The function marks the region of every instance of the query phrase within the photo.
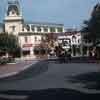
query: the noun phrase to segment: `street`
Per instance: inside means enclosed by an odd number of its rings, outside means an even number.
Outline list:
[[[9,90],[35,90],[51,88],[68,88],[77,89],[78,91],[94,93],[99,92],[94,89],[89,89],[85,88],[84,89],[86,81],[84,84],[85,78],[85,77],[89,77],[87,78],[87,82],[91,77],[91,74],[95,73],[92,78],[96,75],[97,75],[96,73],[99,73],[100,69],[99,64],[93,64],[91,63],[87,64],[83,63],[77,64],[79,63],[59,64],[51,63],[47,61],[41,61],[37,63],[32,65],[29,69],[15,76],[9,78],[1,79],[0,82],[0,91]],[[79,78],[81,80],[79,83],[79,79],[78,81],[77,77],[82,76],[83,79]],[[92,80],[90,80],[91,83],[95,82]],[[74,82],[75,81],[77,82]],[[81,82],[82,81],[84,82]]]
[[[99,70],[100,72],[100,65],[95,63],[68,63],[64,64],[54,63],[50,61],[39,61],[31,66],[31,67],[19,74],[8,78],[2,79],[0,81],[0,94],[4,93],[5,94],[26,95],[32,95],[32,98],[37,97],[41,95],[48,95],[51,97],[52,95],[52,97],[57,95],[58,96],[64,96],[66,93],[67,91],[68,96],[75,96],[79,98],[82,95],[83,97],[83,93],[86,97],[86,94],[92,94],[92,96],[100,93],[100,78],[99,80],[100,75]],[[30,98],[29,100],[31,100]],[[71,100],[73,100],[72,98]],[[79,100],[81,99],[77,99]]]

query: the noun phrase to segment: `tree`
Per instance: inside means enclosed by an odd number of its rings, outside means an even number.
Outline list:
[[[18,38],[14,35],[6,33],[1,33],[0,36],[0,52],[2,52],[10,54],[14,54],[20,47],[19,48]]]
[[[93,44],[94,45],[95,45],[99,42],[100,38],[100,4],[98,3],[93,9],[91,16],[89,20],[85,20],[83,23],[84,25],[81,31],[84,33],[87,33],[83,35],[85,36],[83,37],[84,39],[92,42]]]

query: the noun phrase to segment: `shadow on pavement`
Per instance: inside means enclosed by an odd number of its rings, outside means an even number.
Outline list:
[[[27,95],[28,97],[28,99],[26,100],[35,100],[33,99],[38,100],[95,100],[93,99],[99,100],[100,99],[100,95],[98,94],[88,94],[82,93],[74,90],[59,88],[55,88],[57,89],[52,89],[40,90],[26,91],[9,91],[3,92],[1,93],[12,95]]]
[[[66,63],[96,63],[100,61],[98,60],[97,60],[94,58],[87,57],[83,56],[84,57],[72,57],[70,61],[67,59],[66,58]],[[49,59],[48,61],[56,63],[60,63],[61,62],[59,58],[55,58],[57,59]]]
[[[46,61],[41,61],[37,62],[37,63],[30,66],[30,68],[29,68],[24,71],[23,71],[16,75],[6,78],[0,79],[0,82],[8,81],[6,82],[13,80],[13,81],[27,79],[28,78],[29,79],[33,77],[33,78],[41,74],[42,73],[47,71],[48,69],[48,62]]]
[[[75,83],[80,83],[84,84],[84,87],[82,88],[93,89],[100,90],[100,72],[89,72],[91,73],[87,72],[89,73],[81,74],[74,76],[69,77],[69,80],[68,81],[74,84]]]

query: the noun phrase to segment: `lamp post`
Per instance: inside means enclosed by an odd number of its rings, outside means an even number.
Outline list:
[[[83,56],[83,33],[81,31],[81,49],[80,47],[81,51],[81,56]]]
[[[23,48],[21,43],[21,39],[18,37],[19,44],[20,48],[20,57],[23,57],[23,52],[22,48]]]

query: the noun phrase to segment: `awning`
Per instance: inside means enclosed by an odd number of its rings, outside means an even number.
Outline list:
[[[30,48],[22,48],[22,51],[30,51]]]
[[[33,47],[32,46],[34,45],[32,44],[23,44],[23,48]]]

